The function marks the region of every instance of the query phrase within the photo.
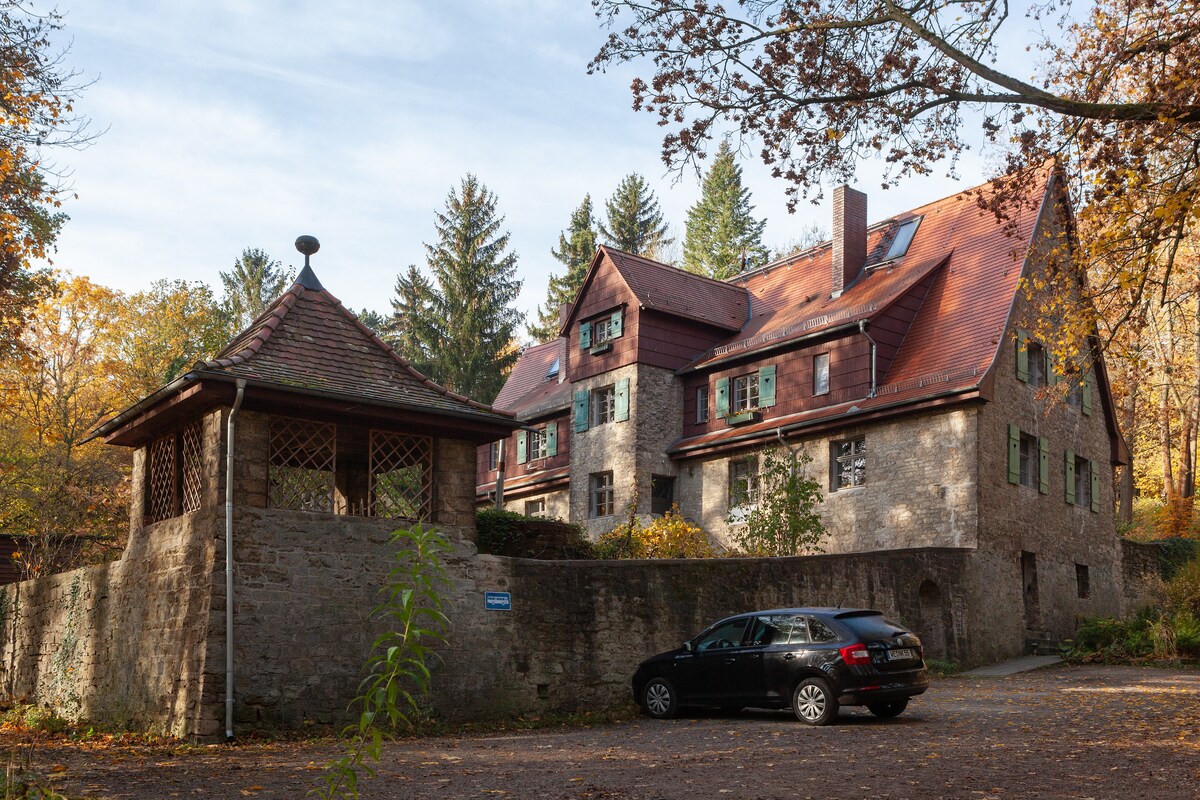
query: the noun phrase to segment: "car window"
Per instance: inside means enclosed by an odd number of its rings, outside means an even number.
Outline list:
[[[806,618],[801,616],[791,615],[773,615],[756,617],[750,640],[750,645],[804,644],[810,641]]]
[[[845,625],[865,641],[872,641],[882,639],[887,639],[906,632],[903,626],[879,614],[860,615],[853,614],[843,617],[838,617],[838,621]]]
[[[747,620],[743,618],[724,622],[703,635],[696,643],[696,651],[740,646],[746,626]]]
[[[839,638],[832,628],[818,618],[810,618],[808,621],[812,641],[818,643],[830,642],[837,641]]]

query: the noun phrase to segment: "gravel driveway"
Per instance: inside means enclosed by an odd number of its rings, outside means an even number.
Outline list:
[[[843,709],[837,724],[822,728],[803,727],[789,713],[750,711],[735,715],[699,714],[663,722],[644,719],[596,727],[401,741],[386,746],[379,777],[362,785],[363,798],[852,798],[1152,798],[1160,800],[1200,798],[1200,672],[1126,667],[1058,667],[1000,679],[954,678],[939,680],[897,720],[878,720],[859,709]],[[320,766],[336,751],[332,745],[244,743],[182,750],[167,747],[95,751],[80,745],[53,745],[38,752],[39,771],[58,768],[60,789],[73,798],[300,798],[318,781]]]

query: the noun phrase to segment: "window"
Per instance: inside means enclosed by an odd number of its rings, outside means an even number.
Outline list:
[[[696,393],[696,423],[703,423],[707,422],[709,418],[708,395],[708,386],[702,386],[697,388]]]
[[[544,429],[541,430],[529,431],[527,436],[528,460],[531,461],[543,459],[547,457],[546,434]]]
[[[332,513],[334,509],[334,488],[336,437],[335,425],[291,418],[271,416],[269,427],[268,507],[300,511]]]
[[[529,517],[544,518],[546,515],[546,502],[545,498],[540,498],[535,500],[529,500],[525,502],[525,516]]]
[[[501,443],[499,442],[493,442],[490,447],[489,460],[489,470],[494,471],[498,469]]]
[[[759,407],[759,375],[758,372],[738,377],[733,380],[732,410],[734,414]]]
[[[589,477],[590,505],[590,518],[596,518],[612,515],[615,511],[614,502],[613,475],[611,471],[597,473],[592,473]]]
[[[592,347],[608,341],[614,338],[611,319],[607,318],[603,318],[593,322],[592,343]]]
[[[1020,475],[1019,480],[1020,484],[1031,488],[1038,489],[1041,482],[1039,444],[1038,437],[1022,432],[1020,436]]]
[[[832,450],[833,477],[831,483],[834,491],[865,485],[866,461],[865,437],[833,442],[831,446]]]
[[[652,475],[651,480],[651,513],[658,514],[666,514],[674,504],[674,490],[675,478],[670,476]]]
[[[757,457],[729,461],[729,504],[731,508],[736,508],[757,503],[759,486],[758,463]]]
[[[592,404],[593,414],[592,425],[599,425],[614,422],[616,406],[616,394],[614,386],[610,385],[593,390],[592,395]]]
[[[549,380],[558,376],[560,371],[560,358],[556,358],[548,369],[546,376],[546,380]]]
[[[888,250],[884,256],[885,261],[905,255],[919,226],[921,219],[908,220],[900,224],[890,245]]]
[[[433,440],[427,437],[413,436],[393,432],[372,430],[369,435],[369,506],[365,511],[366,516],[422,520],[431,518],[433,505]],[[358,514],[364,512],[350,507],[347,513]]]
[[[1046,357],[1044,348],[1040,344],[1033,342],[1027,343],[1028,382],[1031,388],[1041,388],[1047,384],[1046,367]]]
[[[818,354],[813,357],[813,396],[826,395],[829,391],[829,369],[830,357],[828,353]]]
[[[1075,504],[1079,506],[1090,507],[1091,503],[1091,462],[1086,458],[1074,456],[1074,488]]]
[[[696,642],[695,649],[700,652],[712,649],[722,649],[740,646],[748,622],[744,617],[723,623],[701,635]]]
[[[1077,596],[1081,599],[1088,599],[1090,596],[1090,582],[1089,569],[1087,565],[1077,564],[1075,566],[1077,582]]]

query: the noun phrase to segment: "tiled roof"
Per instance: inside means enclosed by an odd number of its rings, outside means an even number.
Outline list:
[[[705,277],[605,246],[599,249],[608,256],[640,304],[646,308],[705,323],[731,331],[739,331],[746,322],[748,315],[748,298],[745,290],[738,286]]]
[[[333,394],[431,412],[486,419],[511,425],[510,415],[441,387],[413,368],[317,282],[307,266],[297,281],[254,322],[212,360],[197,363],[193,369],[202,373],[221,373],[301,391]]]
[[[495,399],[493,406],[524,419],[531,413],[535,414],[570,404],[571,386],[566,380],[566,341],[560,338],[548,343],[537,345],[524,349],[501,391]],[[558,365],[558,375],[548,375],[556,361]]]

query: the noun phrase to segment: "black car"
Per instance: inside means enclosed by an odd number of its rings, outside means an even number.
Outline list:
[[[924,693],[929,683],[919,638],[875,609],[795,608],[746,613],[722,620],[673,651],[656,655],[641,663],[632,679],[634,698],[652,718],[669,718],[686,706],[792,708],[799,720],[810,725],[824,725],[836,718],[840,705],[864,705],[877,717],[894,717],[905,711],[910,697]]]

